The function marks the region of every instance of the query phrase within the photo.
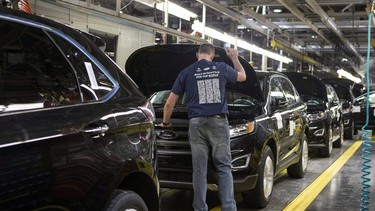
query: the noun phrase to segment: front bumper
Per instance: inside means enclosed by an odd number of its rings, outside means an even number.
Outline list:
[[[180,140],[176,141],[170,140],[158,140],[158,166],[160,187],[165,188],[192,189],[192,177],[193,171],[192,167],[190,146],[188,141]],[[231,139],[232,172],[235,192],[240,192],[252,189],[254,188],[257,181],[257,169],[258,161],[254,160],[253,153],[256,141],[254,133],[241,136]],[[217,178],[215,169],[210,158],[208,165],[207,179],[208,189],[214,190],[217,189]]]
[[[344,129],[347,130],[351,129],[352,113],[350,112],[348,113],[343,114],[343,117]]]
[[[325,120],[318,120],[320,121],[309,122],[308,127],[309,125],[308,136],[308,142],[309,148],[322,148],[326,146],[327,146],[328,138],[328,130],[326,125]]]
[[[363,106],[360,108],[360,112],[354,112],[353,114],[354,126],[355,130],[361,130],[364,125],[366,124],[366,119],[367,113],[366,115],[366,110]],[[375,128],[375,107],[370,107],[369,110],[369,121],[367,126],[366,129],[373,130],[374,132]]]

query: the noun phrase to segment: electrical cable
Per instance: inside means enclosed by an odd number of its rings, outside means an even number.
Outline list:
[[[363,165],[362,171],[363,173],[361,177],[362,178],[361,199],[361,210],[369,210],[368,206],[370,202],[369,203],[370,197],[370,193],[369,188],[372,186],[368,184],[371,180],[368,176],[372,173],[370,171],[371,165],[368,163],[372,162],[370,158],[372,145],[369,143],[372,139],[370,131],[365,129],[369,123],[369,96],[370,88],[369,83],[370,85],[369,74],[370,52],[371,30],[371,18],[373,14],[373,10],[369,13],[368,24],[368,42],[367,51],[366,74],[366,93],[366,122],[362,129],[365,132],[362,135],[363,140],[362,145],[362,167]]]

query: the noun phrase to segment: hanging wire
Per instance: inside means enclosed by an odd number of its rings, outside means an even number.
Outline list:
[[[362,143],[362,167],[363,165],[362,171],[363,173],[361,177],[362,178],[361,199],[361,206],[360,211],[369,210],[368,206],[370,202],[370,193],[369,188],[372,186],[368,184],[371,180],[369,175],[371,174],[370,170],[371,166],[370,164],[371,160],[370,158],[372,145],[369,143],[372,139],[370,131],[366,129],[369,123],[369,95],[370,89],[369,85],[370,83],[369,76],[370,52],[371,30],[371,20],[374,7],[374,3],[373,3],[371,12],[370,12],[368,20],[368,42],[367,51],[366,74],[366,87],[367,91],[366,96],[366,122],[362,129],[365,133],[361,136],[364,140]]]

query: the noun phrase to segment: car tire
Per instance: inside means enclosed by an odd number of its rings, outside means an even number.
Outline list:
[[[287,172],[290,177],[295,178],[303,178],[305,174],[307,169],[308,157],[308,144],[306,135],[304,133],[301,146],[302,147],[301,152],[301,156],[298,162],[299,163],[294,164],[287,168]]]
[[[354,122],[352,118],[351,123],[351,125],[349,129],[345,131],[344,136],[345,139],[349,139],[352,140],[355,134],[354,127]]]
[[[340,135],[339,139],[338,139],[333,143],[333,147],[337,148],[341,148],[343,144],[344,140],[344,125],[342,121],[340,124]]]
[[[263,154],[259,169],[258,179],[255,188],[251,190],[243,192],[243,197],[246,204],[250,207],[258,208],[262,208],[266,207],[270,200],[273,188],[274,176],[274,159],[272,151],[270,147],[266,146]]]
[[[125,211],[129,210],[134,211],[148,211],[148,209],[145,203],[141,197],[136,193],[132,191],[127,191],[119,190],[117,189],[112,195],[110,199],[107,203],[104,210],[109,211]]]
[[[328,140],[325,146],[319,150],[321,156],[326,157],[330,157],[333,149],[333,133],[332,126],[330,126],[330,128],[328,130]]]

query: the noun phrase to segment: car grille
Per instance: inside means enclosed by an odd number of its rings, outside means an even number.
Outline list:
[[[172,140],[168,140],[157,138],[158,160],[159,180],[181,182],[192,183],[192,165],[191,150],[190,145],[188,139],[188,127],[178,128],[174,127],[174,131],[178,134],[176,138]],[[217,183],[216,174],[213,166],[212,161],[209,157],[208,166],[208,176],[207,181],[210,183]]]
[[[191,183],[192,181],[192,168],[191,153],[191,149],[188,138],[188,123],[182,125],[184,126],[176,126],[174,123],[173,132],[175,133],[175,137],[172,139],[162,139],[159,135],[157,140],[158,158],[159,179],[166,181],[184,182]],[[156,134],[160,132],[160,130],[156,130]]]

